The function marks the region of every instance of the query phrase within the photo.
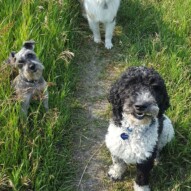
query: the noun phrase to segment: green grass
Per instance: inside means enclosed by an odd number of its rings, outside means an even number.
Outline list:
[[[24,190],[36,190],[34,191],[47,190],[56,191],[73,190],[72,183],[74,170],[71,164],[71,146],[72,135],[70,125],[69,126],[71,112],[69,96],[71,97],[74,84],[73,78],[74,68],[68,53],[63,51],[75,51],[75,46],[74,41],[75,37],[76,11],[77,6],[75,0],[53,1],[55,0],[32,1],[26,0],[22,1],[18,0],[14,1],[8,0],[6,1],[0,0],[0,42],[1,50],[0,59],[2,67],[0,77],[1,84],[0,89],[0,128],[0,190]],[[57,84],[49,88],[49,98],[50,111],[45,114],[43,109],[35,102],[30,110],[30,114],[27,122],[23,124],[19,122],[19,114],[20,106],[13,99],[9,76],[10,72],[9,68],[3,69],[3,61],[7,59],[11,51],[19,51],[23,42],[32,39],[37,42],[35,50],[45,67],[44,76],[47,81]]]
[[[37,42],[35,50],[45,66],[44,76],[47,81],[54,82],[56,86],[49,87],[49,98],[50,110],[46,115],[42,108],[35,104],[31,107],[28,122],[24,124],[19,123],[19,104],[13,100],[8,68],[1,68],[0,81],[0,170],[0,190],[13,191],[24,191],[29,190],[42,191],[71,191],[75,190],[73,184],[75,167],[72,162],[72,156],[73,132],[70,126],[71,107],[70,105],[76,73],[75,65],[70,60],[70,56],[65,50],[76,51],[76,30],[78,9],[76,0],[65,0],[59,1],[55,0],[45,1],[24,0],[22,1],[0,0],[0,43],[1,49],[0,60],[2,67],[11,50],[19,50],[25,40],[33,39]],[[190,128],[191,118],[191,91],[190,87],[191,71],[191,41],[190,26],[191,0],[122,0],[117,19],[117,27],[120,33],[114,37],[114,47],[111,51],[113,60],[110,67],[120,67],[121,71],[130,66],[137,66],[142,65],[153,67],[162,75],[165,80],[171,100],[171,106],[167,113],[172,120],[176,131],[176,138],[162,153],[161,164],[155,167],[152,173],[151,183],[154,191],[191,191],[191,132]],[[132,179],[135,174],[130,168],[130,178],[127,173],[127,181],[113,184],[113,191],[132,190]],[[106,162],[110,156],[106,151]],[[81,36],[86,35],[82,29]],[[86,54],[82,51],[78,50],[79,53]]]

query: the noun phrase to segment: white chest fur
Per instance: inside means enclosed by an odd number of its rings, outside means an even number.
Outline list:
[[[104,22],[102,23],[108,22],[112,22],[115,17],[117,13],[118,7],[119,9],[120,0],[85,0],[84,3],[85,9],[88,17],[97,22]]]
[[[141,126],[133,126],[129,127],[128,122],[123,120],[122,124],[122,128],[117,126],[112,122],[111,121],[105,139],[106,145],[110,151],[112,155],[116,156],[120,158],[126,162],[128,164],[133,163],[131,164],[138,163],[139,163],[144,160],[151,156],[152,153],[154,148],[155,147],[158,140],[158,120],[156,119],[154,123],[151,124],[153,125]],[[124,140],[120,137],[122,133],[128,134],[128,138]],[[133,131],[131,131],[127,130],[128,127],[129,128]]]

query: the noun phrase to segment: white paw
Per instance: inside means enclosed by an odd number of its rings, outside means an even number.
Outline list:
[[[97,43],[101,43],[101,38],[94,37],[94,42]]]
[[[123,170],[115,165],[112,165],[109,170],[108,172],[108,176],[113,180],[115,181],[116,180],[121,180],[122,178],[122,176],[124,172],[125,171],[121,171]]]
[[[106,40],[105,42],[105,46],[107,49],[111,49],[113,46],[112,42],[110,41],[112,40]]]
[[[134,191],[151,191],[149,185],[139,186],[135,181],[134,183]]]
[[[154,161],[154,165],[156,166],[160,163],[160,159],[157,157]]]

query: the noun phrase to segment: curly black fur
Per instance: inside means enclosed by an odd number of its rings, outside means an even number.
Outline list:
[[[167,93],[166,87],[164,81],[157,71],[151,68],[143,67],[130,67],[123,73],[119,80],[116,81],[111,88],[108,100],[112,104],[113,118],[115,124],[120,126],[121,124],[123,110],[123,106],[126,99],[130,99],[134,97],[135,97],[137,92],[145,89],[149,90],[155,99],[159,108],[159,112],[158,117],[161,118],[163,113],[167,110],[170,105],[169,101],[169,97]]]

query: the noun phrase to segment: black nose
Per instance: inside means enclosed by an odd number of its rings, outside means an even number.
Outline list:
[[[135,105],[134,106],[137,111],[143,111],[149,106],[146,104],[137,104]]]
[[[35,64],[31,63],[29,66],[30,71],[31,70],[35,70],[36,66],[35,68]]]

